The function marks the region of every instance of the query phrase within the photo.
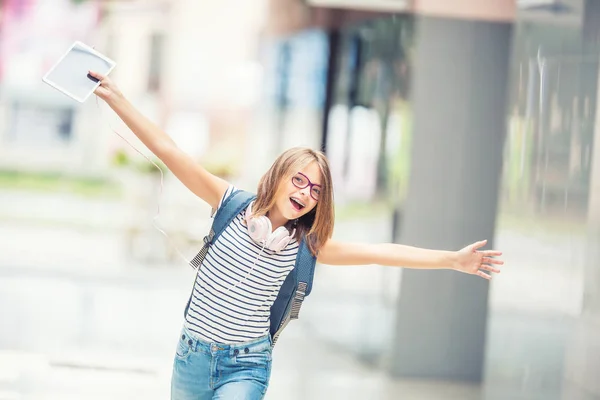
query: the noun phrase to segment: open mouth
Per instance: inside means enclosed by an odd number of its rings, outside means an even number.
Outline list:
[[[305,204],[303,203],[299,200],[296,198],[292,197],[291,196],[290,201],[292,205],[296,211],[301,211],[304,207],[305,209]]]

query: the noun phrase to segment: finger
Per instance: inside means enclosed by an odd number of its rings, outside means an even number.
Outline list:
[[[487,280],[491,280],[491,276],[481,271],[477,271],[476,275],[478,275],[478,276],[483,278]]]
[[[107,89],[101,86],[98,86],[94,92],[94,94],[95,94],[100,97],[103,98],[107,97],[110,93],[111,92]]]
[[[493,256],[500,256],[503,254],[502,251],[493,250],[489,250],[487,251],[483,251],[481,252],[483,255],[488,257]]]
[[[487,240],[482,240],[477,242],[472,245],[474,251],[486,245],[487,244]]]
[[[500,269],[492,266],[486,265],[482,265],[481,264],[480,269],[483,270],[495,273],[500,273],[501,271]]]
[[[482,262],[482,263],[489,264],[504,265],[504,261],[502,260],[497,259],[488,257],[483,257]]]
[[[89,70],[88,72],[91,76],[96,78],[101,81],[105,79],[107,77],[97,72]]]
[[[100,80],[98,78],[94,77],[90,74],[88,73],[87,75],[88,79],[89,79],[96,83],[100,82]]]

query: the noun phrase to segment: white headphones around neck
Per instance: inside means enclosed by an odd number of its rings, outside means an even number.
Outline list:
[[[245,213],[245,219],[247,224],[250,237],[257,243],[272,251],[279,252],[283,250],[291,241],[296,233],[296,229],[294,229],[290,236],[288,229],[284,226],[279,227],[272,233],[272,224],[268,217],[264,216],[256,217],[252,217],[252,201]]]

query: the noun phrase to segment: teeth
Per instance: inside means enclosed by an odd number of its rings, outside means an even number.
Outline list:
[[[305,207],[305,204],[296,198],[294,197],[290,198],[299,204],[303,207]]]

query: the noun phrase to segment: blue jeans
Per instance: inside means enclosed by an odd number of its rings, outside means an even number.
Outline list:
[[[267,389],[271,371],[272,351],[271,335],[246,343],[230,345],[204,342],[196,337],[184,327],[180,335],[174,362],[171,385],[171,400],[205,400],[212,399],[235,400],[256,400],[263,399]]]

